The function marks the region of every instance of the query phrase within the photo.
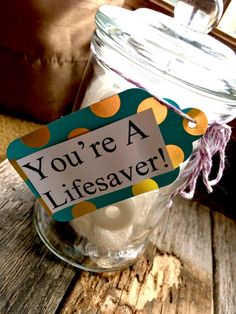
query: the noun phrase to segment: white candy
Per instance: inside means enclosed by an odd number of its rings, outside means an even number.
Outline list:
[[[120,230],[115,230],[109,231],[111,230],[106,230],[95,225],[94,228],[94,243],[96,240],[96,242],[99,246],[104,247],[108,250],[113,251],[123,249],[126,247],[128,242],[132,235],[133,227],[133,225],[127,226],[127,227]]]
[[[135,201],[133,199],[129,199],[114,204],[99,210],[90,215],[92,216],[91,217],[95,225],[96,225],[104,229],[112,231],[124,229],[125,228],[133,223],[135,219],[137,214]]]

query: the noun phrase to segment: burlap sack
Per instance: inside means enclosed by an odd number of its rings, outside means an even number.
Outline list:
[[[19,113],[41,122],[49,122],[59,117],[69,111],[75,97],[89,53],[89,45],[94,27],[94,18],[96,11],[101,4],[123,5],[123,0],[94,0],[90,1],[84,0],[13,0],[11,1],[2,1],[1,6],[0,29],[0,109],[6,108],[12,112]]]

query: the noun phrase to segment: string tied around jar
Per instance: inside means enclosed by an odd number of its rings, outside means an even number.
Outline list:
[[[223,174],[225,166],[225,152],[227,144],[231,136],[232,131],[230,126],[226,124],[222,124],[215,122],[208,126],[206,133],[202,137],[199,144],[198,148],[191,156],[188,164],[179,177],[183,180],[183,184],[170,194],[167,207],[171,207],[174,197],[179,194],[183,197],[187,199],[192,199],[194,195],[197,181],[198,177],[202,174],[203,182],[207,189],[208,193],[211,193],[213,190],[212,186],[216,185],[220,180]],[[212,171],[213,161],[213,156],[219,153],[219,164],[217,173],[214,179],[210,180],[210,176]]]

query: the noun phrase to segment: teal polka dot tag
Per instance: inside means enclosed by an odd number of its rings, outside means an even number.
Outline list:
[[[45,208],[46,212],[58,221],[69,221],[109,205],[132,197],[140,194],[159,189],[172,183],[178,177],[180,166],[191,155],[193,142],[199,139],[206,131],[208,124],[205,114],[194,107],[182,110],[196,121],[195,125],[191,125],[188,121],[167,106],[161,103],[145,90],[134,88],[105,99],[50,123],[29,134],[15,140],[9,145],[7,152],[8,159],[36,197]],[[165,100],[179,109],[178,105],[172,100],[166,98]]]

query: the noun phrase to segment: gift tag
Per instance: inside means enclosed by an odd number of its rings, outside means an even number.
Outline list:
[[[9,145],[7,153],[8,159],[46,210],[57,221],[69,221],[80,216],[125,199],[166,186],[175,181],[179,173],[179,167],[192,153],[192,143],[205,133],[207,126],[207,119],[203,112],[194,108],[189,108],[182,111],[195,120],[194,124],[185,119],[173,110],[162,104],[146,91],[134,88],[130,89],[96,103],[79,111],[74,112],[14,141]],[[171,100],[165,99],[167,101],[178,108],[177,104]]]

